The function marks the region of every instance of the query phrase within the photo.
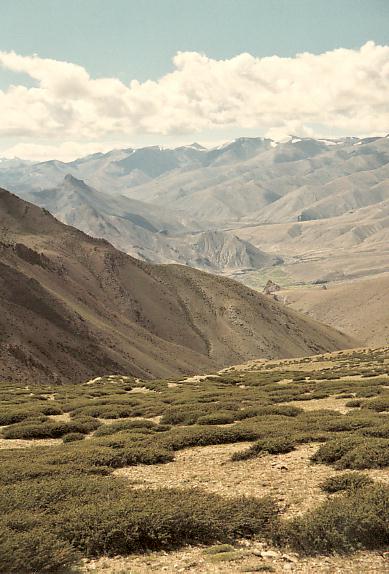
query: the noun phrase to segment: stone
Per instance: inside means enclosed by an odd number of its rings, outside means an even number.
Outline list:
[[[279,553],[275,551],[271,550],[267,550],[265,551],[261,551],[260,555],[261,555],[262,558],[275,558],[279,557]]]

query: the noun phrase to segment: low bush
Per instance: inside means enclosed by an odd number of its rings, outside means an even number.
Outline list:
[[[89,421],[84,421],[79,419],[71,422],[50,422],[50,421],[42,423],[28,422],[17,423],[8,427],[3,430],[3,436],[7,439],[33,439],[54,438],[58,438],[70,433],[80,433],[87,434],[94,428]]]
[[[54,573],[67,571],[79,561],[80,555],[69,542],[62,540],[50,531],[50,526],[41,525],[27,530],[20,530],[6,526],[3,519],[0,524],[0,572],[8,574]]]
[[[114,434],[123,430],[138,429],[154,429],[158,426],[154,422],[147,420],[125,420],[123,421],[119,421],[109,424],[102,425],[96,432],[94,436],[106,436]]]
[[[382,412],[389,411],[389,395],[385,395],[387,396],[382,396],[377,398],[368,400],[363,403],[362,408],[364,408],[372,410],[378,412]]]
[[[357,436],[348,436],[346,437],[341,437],[335,440],[331,440],[320,446],[318,450],[311,456],[311,461],[315,463],[332,464],[336,463],[339,460],[348,452],[356,446],[361,444],[364,438]]]
[[[122,441],[115,445],[107,446],[96,444],[92,441],[87,441],[76,445],[69,445],[65,448],[59,449],[57,454],[53,455],[47,454],[47,460],[53,464],[58,465],[65,462],[76,464],[81,460],[83,464],[92,467],[96,467],[121,468],[127,466],[132,466],[141,464],[150,465],[170,462],[174,460],[174,455],[172,451],[157,445],[137,444],[125,446]]]
[[[197,419],[197,424],[202,425],[220,425],[233,423],[235,419],[234,414],[226,412],[217,412],[202,416]]]
[[[157,549],[170,549],[188,544],[209,544],[215,542],[229,542],[238,537],[250,537],[254,535],[269,536],[277,517],[277,507],[271,499],[240,498],[231,500],[197,490],[176,490],[160,489],[151,491],[132,491],[122,495],[119,500],[101,500],[99,504],[76,505],[55,522],[54,530],[60,538],[69,541],[87,556],[115,555]]]
[[[354,469],[383,468],[389,466],[389,439],[373,438],[370,439],[366,439],[363,443],[357,445],[339,459],[336,465],[338,468],[347,469],[345,468]]]
[[[251,459],[263,454],[284,454],[292,451],[295,447],[294,443],[286,439],[282,438],[275,438],[271,439],[259,440],[247,449],[243,451],[232,454],[231,461],[237,461]]]
[[[378,423],[378,424],[371,428],[362,429],[360,432],[365,436],[375,437],[388,438],[389,440],[389,420],[388,422],[384,420]]]
[[[352,490],[369,486],[373,484],[373,480],[368,476],[362,473],[358,472],[348,472],[337,475],[328,478],[320,485],[322,490],[329,493],[335,493],[335,492]]]
[[[235,425],[230,427],[194,426],[187,428],[177,428],[166,433],[161,436],[159,443],[169,449],[178,450],[195,446],[203,446],[221,444],[226,444],[245,441],[250,441],[258,438],[258,434],[254,429],[241,427],[243,426]]]
[[[352,408],[356,408],[361,407],[362,403],[363,405],[363,400],[361,399],[353,399],[351,400],[346,402],[345,405],[347,407]]]
[[[377,549],[386,547],[389,539],[389,487],[380,485],[360,489],[353,489],[340,496],[325,502],[320,506],[302,516],[287,522],[283,534],[283,540],[300,552],[311,555],[338,552],[342,554],[363,548],[370,549]]]
[[[341,469],[354,469],[381,468],[389,466],[389,440],[382,438],[369,438],[354,435],[354,436],[345,437],[330,441],[321,446],[311,459],[314,462],[319,463],[332,464]]]
[[[82,440],[86,437],[85,436],[84,434],[75,432],[76,433],[71,433],[65,434],[62,438],[63,442],[66,443],[74,442]]]

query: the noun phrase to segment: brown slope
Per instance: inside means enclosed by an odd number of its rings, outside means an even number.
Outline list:
[[[118,251],[105,241],[92,238],[73,228],[60,223],[47,212],[0,189],[0,377],[15,381],[42,380],[82,381],[92,376],[115,372],[145,377],[160,377],[213,369],[257,357],[283,357],[303,355],[353,346],[351,339],[329,328],[324,327],[233,281],[213,276],[186,267],[148,265]]]
[[[381,346],[389,344],[389,273],[380,277],[350,282],[338,285],[330,284],[326,290],[319,288],[301,289],[291,290],[283,293],[293,308],[307,314],[315,319],[339,329],[356,338],[365,346]]]

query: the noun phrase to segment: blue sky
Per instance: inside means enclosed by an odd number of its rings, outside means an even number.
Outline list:
[[[171,59],[177,51],[198,51],[216,59],[230,58],[242,52],[248,52],[255,56],[292,56],[299,52],[308,51],[316,54],[339,47],[357,48],[369,40],[385,44],[389,42],[389,0],[105,0],[1,0],[0,13],[0,49],[26,54],[36,53],[42,56],[82,64],[94,76],[115,76],[127,82],[132,79],[155,79],[172,69]]]
[[[25,62],[0,61],[0,90],[7,93],[11,84],[40,89],[41,98],[37,104],[37,94],[31,91],[22,99],[19,94],[8,94],[3,106],[7,127],[2,130],[0,109],[0,151],[24,142],[57,145],[54,126],[62,127],[63,141],[83,142],[92,148],[94,143],[103,142],[105,146],[124,141],[136,144],[199,139],[216,141],[241,134],[263,134],[269,131],[274,116],[274,128],[293,129],[292,108],[283,120],[266,108],[267,96],[255,102],[253,97],[234,93],[234,85],[228,86],[226,77],[219,82],[229,93],[230,99],[221,104],[216,118],[215,101],[210,101],[198,112],[199,122],[181,118],[174,122],[166,119],[155,130],[151,127],[152,115],[147,119],[139,99],[152,107],[151,92],[169,103],[169,93],[160,80],[168,77],[172,109],[185,98],[189,116],[199,99],[205,99],[212,86],[206,85],[207,67],[219,80],[222,73],[233,76],[239,66],[238,82],[247,76],[246,67],[250,66],[251,90],[254,76],[261,87],[270,82],[285,82],[284,94],[301,74],[291,60],[289,72],[284,73],[289,60],[303,52],[318,55],[340,48],[349,48],[347,74],[367,80],[372,74],[381,78],[374,87],[382,90],[382,76],[385,72],[386,53],[376,51],[359,57],[361,63],[350,72],[355,53],[368,41],[383,46],[389,45],[389,0],[74,0],[0,0],[0,53],[15,52],[23,58],[35,54],[44,62],[48,59],[58,61],[58,76],[62,61],[79,65],[94,79],[113,78],[127,86],[136,79],[143,88],[123,96],[120,104],[116,101],[111,104],[123,109],[125,129],[116,129],[110,119],[106,127],[88,131],[84,124],[77,134],[74,128],[76,115],[92,103],[86,98],[82,106],[77,109],[74,96],[66,97],[64,88],[56,101],[58,89],[47,88],[47,71],[31,72],[31,65]],[[321,132],[336,135],[355,131],[354,124],[347,121],[321,118],[308,111],[308,102],[300,112],[307,117],[301,122],[295,106],[296,129],[308,133],[318,124]],[[22,131],[17,115],[17,106],[30,108],[30,116],[38,107],[47,106],[47,113],[52,115],[52,129],[42,130],[42,120],[37,116],[31,126]],[[202,87],[191,102],[188,98],[194,87],[184,93],[191,73],[204,75]],[[270,73],[259,60],[274,55],[282,57],[279,75]],[[183,64],[172,61],[177,52],[191,52],[208,57],[209,61],[201,64],[188,57]],[[236,122],[232,116],[231,99],[252,107],[251,118],[236,111]],[[358,131],[365,133],[378,131],[371,110]],[[258,60],[256,64],[233,59],[245,52]],[[183,78],[178,89],[169,74],[176,70]],[[331,67],[322,60],[321,86],[325,86],[325,75]],[[347,88],[339,77],[335,80],[341,83],[337,97],[345,98]],[[159,83],[159,90],[147,90],[147,79]],[[221,60],[232,62],[227,70],[213,63]],[[370,105],[367,94],[361,94],[362,107]],[[100,86],[104,93],[104,108],[106,110],[107,86]],[[142,120],[135,118],[134,105]],[[72,72],[69,82],[78,81]],[[384,102],[379,104],[375,111],[384,107]],[[353,89],[350,81],[350,104]],[[106,117],[113,118],[111,109]],[[97,107],[101,115],[101,100]],[[344,65],[339,54],[339,65]],[[345,118],[351,114],[346,109]]]

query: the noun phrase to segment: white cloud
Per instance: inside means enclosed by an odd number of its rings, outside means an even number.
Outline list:
[[[128,147],[127,142],[106,142],[102,141],[90,142],[65,141],[56,143],[39,143],[23,142],[12,145],[3,150],[0,150],[0,157],[9,158],[21,158],[34,161],[46,161],[47,159],[54,158],[61,161],[68,162],[87,155],[99,152],[106,152],[116,148],[121,149]]]
[[[257,129],[259,133],[279,137],[292,132],[301,135],[312,135],[312,127],[359,135],[386,133],[389,129],[389,46],[381,46],[368,42],[358,50],[338,49],[318,55],[304,53],[292,58],[271,57],[257,58],[245,53],[227,60],[214,60],[195,52],[178,53],[173,60],[175,70],[156,81],[139,82],[135,79],[128,85],[115,78],[92,79],[84,68],[75,64],[31,56],[21,56],[14,53],[0,52],[0,66],[12,71],[25,73],[35,80],[36,86],[13,85],[0,92],[0,137],[18,138],[19,142],[31,138],[37,145],[41,140],[55,142],[88,142],[134,137],[140,134],[173,135],[192,134],[230,129]]]

